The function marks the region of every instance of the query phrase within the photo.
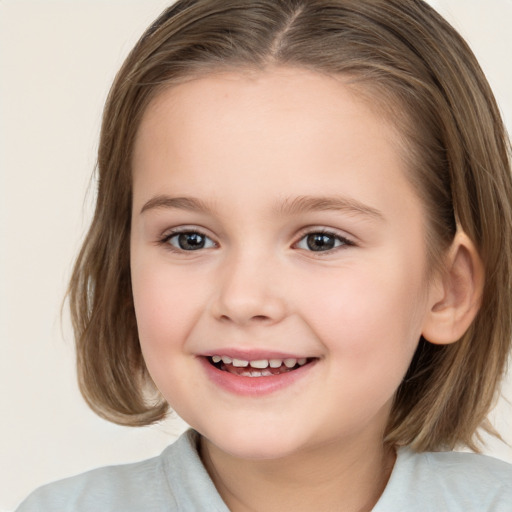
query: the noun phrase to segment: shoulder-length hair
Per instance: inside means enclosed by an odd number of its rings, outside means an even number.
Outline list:
[[[477,246],[485,268],[485,285],[481,309],[467,333],[456,343],[439,347],[422,338],[409,369],[396,394],[386,434],[388,443],[408,444],[418,451],[450,448],[462,443],[476,449],[474,434],[479,427],[491,427],[485,422],[504,374],[511,341],[512,195],[508,139],[492,92],[472,52],[455,30],[422,0],[179,0],[160,15],[136,44],[115,79],[105,107],[98,156],[98,188],[95,214],[73,271],[68,295],[76,338],[79,383],[87,403],[101,416],[122,425],[145,425],[164,418],[168,407],[149,378],[140,349],[131,288],[129,243],[132,190],[131,161],[135,136],[144,111],[158,93],[178,82],[217,71],[239,69],[264,69],[270,65],[304,68],[325,74],[347,76],[352,88],[390,117],[402,135],[412,182],[423,201],[429,222],[426,246],[434,266],[439,264],[457,229],[462,229]]]

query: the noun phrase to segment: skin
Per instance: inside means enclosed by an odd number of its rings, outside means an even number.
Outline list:
[[[356,511],[371,510],[386,484],[395,456],[382,442],[393,396],[409,365],[419,339],[443,293],[437,280],[428,280],[424,214],[421,203],[409,181],[394,128],[343,84],[343,80],[297,69],[274,68],[264,71],[218,73],[177,85],[160,94],[146,110],[137,137],[133,160],[134,189],[131,246],[132,283],[141,347],[152,378],[173,409],[202,434],[201,457],[230,510],[335,510]],[[317,359],[299,380],[273,393],[243,397],[214,385],[205,373],[200,355],[215,353],[222,355],[227,348],[281,352]],[[341,198],[343,208],[290,209],[302,196]],[[181,250],[173,229],[198,231],[206,236],[203,250]],[[332,232],[338,246],[325,252],[308,249],[307,233]],[[194,198],[207,205],[208,209],[190,209],[190,203],[162,200],[162,196]]]

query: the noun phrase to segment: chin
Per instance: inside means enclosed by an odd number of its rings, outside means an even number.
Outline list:
[[[285,458],[298,452],[306,445],[294,436],[286,429],[265,428],[260,425],[256,425],[252,428],[245,428],[221,429],[217,432],[214,432],[209,428],[199,431],[207,440],[223,452],[239,459],[254,460],[275,460]]]
[[[219,449],[233,457],[240,459],[257,461],[258,460],[276,460],[285,458],[297,452],[297,450],[292,447],[283,447],[281,443],[274,443],[272,442],[263,444],[259,443],[257,444],[250,440],[245,441],[247,442],[236,442],[238,443],[227,442],[215,443]]]

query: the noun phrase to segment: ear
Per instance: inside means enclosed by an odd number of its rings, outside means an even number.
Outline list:
[[[480,307],[484,284],[484,269],[482,261],[474,244],[464,232],[458,232],[446,256],[444,267],[431,285],[429,297],[429,308],[424,324],[422,334],[425,339],[434,344],[450,344],[460,339],[472,323]]]

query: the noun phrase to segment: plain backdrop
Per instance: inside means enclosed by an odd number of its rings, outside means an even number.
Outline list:
[[[13,509],[30,490],[44,483],[102,465],[138,460],[158,453],[185,428],[178,419],[142,429],[115,426],[95,416],[85,405],[78,391],[75,379],[73,343],[66,310],[60,319],[61,304],[72,264],[91,213],[94,189],[90,179],[94,165],[102,106],[114,75],[126,55],[146,26],[169,4],[167,0],[0,0],[0,412],[0,511]],[[512,124],[512,68],[510,57],[512,46],[512,0],[439,0],[430,2],[457,27],[473,48],[493,87],[510,131]],[[512,442],[512,407],[502,398],[492,418],[508,442]],[[512,463],[512,448],[493,439],[484,451]],[[512,374],[505,383],[505,394],[512,399]]]

